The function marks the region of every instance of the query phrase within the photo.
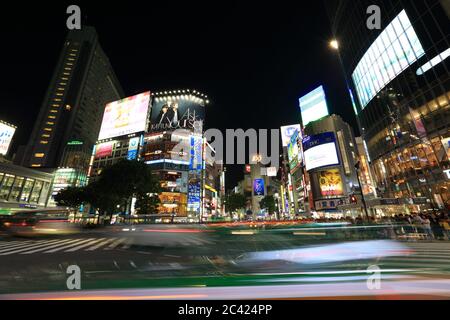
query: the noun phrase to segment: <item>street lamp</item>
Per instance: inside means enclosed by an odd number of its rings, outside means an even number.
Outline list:
[[[339,44],[338,40],[334,39],[330,41],[329,44],[330,47],[336,50],[339,50]]]

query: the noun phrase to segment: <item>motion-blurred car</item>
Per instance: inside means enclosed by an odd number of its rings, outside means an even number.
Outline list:
[[[69,211],[65,210],[35,210],[31,211],[21,211],[13,214],[7,218],[3,219],[3,229],[8,235],[15,236],[30,236],[53,235],[75,234],[79,232],[79,228],[77,225],[70,223],[68,219]]]

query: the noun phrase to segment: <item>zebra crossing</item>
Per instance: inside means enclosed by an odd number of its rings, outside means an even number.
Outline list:
[[[116,237],[108,238],[104,237],[102,238],[80,238],[58,239],[32,240],[25,240],[0,242],[0,258],[4,256],[19,255],[45,254],[60,253],[72,253],[80,251],[92,252],[98,250],[106,250],[106,251],[118,249],[128,249],[132,244],[132,240],[128,238],[114,238]]]

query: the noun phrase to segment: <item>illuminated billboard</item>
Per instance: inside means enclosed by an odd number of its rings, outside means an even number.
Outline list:
[[[363,110],[367,105],[384,87],[401,73],[425,54],[424,50],[412,25],[404,9],[394,19],[384,30],[369,48],[357,66],[352,75],[353,80],[356,88],[358,97]]]
[[[106,142],[108,143],[103,143],[96,146],[95,153],[95,157],[96,159],[105,157],[112,156],[113,150],[113,143],[111,142]]]
[[[300,149],[298,144],[299,136],[299,132],[296,130],[292,136],[288,145],[288,155],[289,165],[291,173],[293,173],[299,166],[301,162],[301,156]]]
[[[254,195],[257,196],[264,196],[265,194],[264,179],[255,179],[254,182],[253,187]]]
[[[197,123],[199,124],[203,122],[205,115],[205,100],[199,98],[192,95],[180,95],[178,96],[168,96],[155,98],[152,109],[150,131],[153,132],[159,132],[169,130],[183,129],[194,130]]]
[[[8,151],[14,134],[16,129],[17,128],[4,122],[0,122],[0,155],[6,155]]]
[[[294,125],[284,126],[280,128],[281,132],[282,144],[283,147],[287,147],[290,141],[292,136],[295,132],[296,130],[301,133],[301,128],[299,124]]]
[[[330,170],[323,171],[319,173],[319,184],[322,197],[336,196],[340,196],[344,195],[342,178],[339,169],[328,169]]]
[[[336,147],[336,140],[333,132],[326,132],[321,134],[312,136],[305,137],[303,140],[304,160],[307,171],[323,167],[335,165],[339,165],[339,160]]]
[[[309,123],[320,119],[324,117],[329,115],[325,92],[323,86],[321,86],[304,96],[299,99],[301,113],[302,123],[304,127]]]
[[[150,92],[146,92],[144,93],[113,102],[106,105],[98,140],[102,140],[145,131],[148,121],[148,114],[150,106]]]

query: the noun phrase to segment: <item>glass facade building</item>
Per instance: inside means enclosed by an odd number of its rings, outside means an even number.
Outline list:
[[[398,0],[380,1],[334,1],[330,0],[326,2],[334,36],[340,43],[339,54],[350,92],[354,97],[353,101],[361,132],[368,150],[379,196],[383,198],[397,198],[402,203],[408,204],[411,211],[448,210],[450,206],[449,178],[450,162],[449,142],[450,138],[450,62],[449,58],[450,42],[449,4],[442,0],[427,0],[405,1]],[[367,8],[372,5],[377,5],[381,10],[381,29],[370,30],[366,24],[371,14],[367,14]]]

